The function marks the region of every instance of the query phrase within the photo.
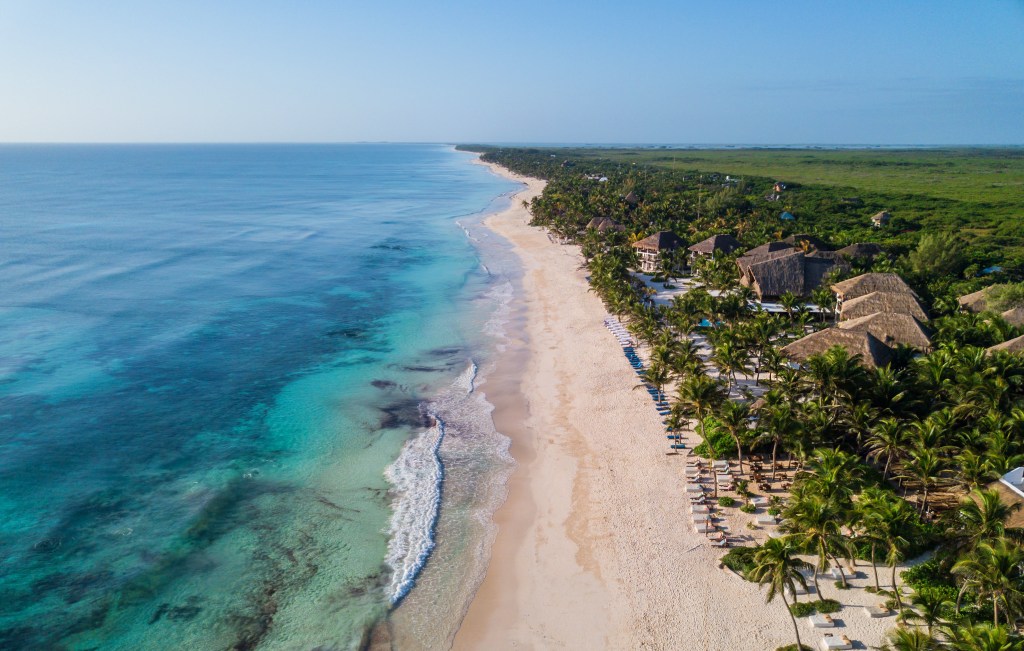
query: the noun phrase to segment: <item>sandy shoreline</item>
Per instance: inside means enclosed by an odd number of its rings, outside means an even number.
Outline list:
[[[498,430],[513,438],[511,450],[519,465],[511,479],[507,501],[494,516],[499,529],[487,573],[455,640],[455,649],[639,648],[646,649],[771,649],[793,642],[792,624],[780,600],[766,606],[760,589],[718,566],[723,550],[712,548],[703,534],[694,532],[684,492],[683,456],[667,455],[663,427],[645,392],[629,390],[638,382],[616,342],[602,324],[607,315],[599,299],[588,288],[577,247],[553,244],[542,229],[528,227],[529,215],[519,202],[540,192],[544,184],[491,165],[493,172],[528,184],[508,209],[486,218],[485,225],[511,242],[523,266],[521,306],[524,311],[522,342],[509,350],[516,358],[486,386]],[[869,647],[880,643],[893,618],[870,620],[858,608],[846,608],[836,634],[846,634]],[[823,580],[823,595],[853,606],[877,603],[878,598],[861,590],[839,591]],[[817,646],[823,635],[800,622],[804,643]],[[852,584],[867,585],[867,575]]]

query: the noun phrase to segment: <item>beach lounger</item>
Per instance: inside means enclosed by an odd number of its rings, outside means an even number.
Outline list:
[[[705,522],[701,522],[699,523],[695,523],[695,529],[697,533],[709,533],[717,530],[714,524],[709,525]]]
[[[808,617],[808,623],[811,628],[830,628],[835,627],[835,623],[832,617],[827,614],[816,614]]]
[[[762,514],[758,514],[756,520],[757,524],[762,525],[771,525],[773,526],[777,524],[777,520],[776,516],[775,516],[766,513]]]
[[[724,548],[728,548],[731,544],[730,540],[726,537],[722,537],[722,538],[714,540],[711,543],[713,547]]]
[[[687,485],[685,491],[688,493],[697,493],[704,494],[704,488],[700,485],[695,483],[691,483]]]
[[[826,634],[821,643],[821,648],[825,651],[840,649],[852,649],[852,641],[845,635],[838,635],[838,636]]]
[[[884,604],[880,604],[876,606],[868,606],[864,607],[865,614],[870,618],[875,618],[888,617],[892,611]]]
[[[728,461],[724,460],[719,460],[714,463],[714,468],[717,470],[728,470],[729,466]]]
[[[695,514],[709,514],[709,507],[705,505],[701,504],[691,504],[691,512]]]
[[[677,444],[672,444],[670,447],[675,450],[679,450],[686,449],[686,445],[684,444],[679,443]]]

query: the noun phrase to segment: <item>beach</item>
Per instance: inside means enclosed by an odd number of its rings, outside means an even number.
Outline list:
[[[519,298],[523,310],[522,339],[505,352],[519,358],[505,367],[522,369],[516,383],[506,379],[505,388],[517,387],[522,400],[502,399],[499,391],[488,391],[497,428],[512,439],[511,451],[518,464],[509,483],[508,499],[495,515],[498,531],[486,575],[455,638],[455,649],[735,649],[771,649],[794,642],[793,625],[780,598],[766,605],[763,591],[718,564],[724,550],[712,547],[705,535],[694,531],[685,494],[684,455],[669,454],[662,425],[645,391],[630,390],[639,382],[617,342],[602,323],[609,315],[588,285],[578,247],[553,243],[542,229],[528,226],[529,213],[520,203],[542,191],[543,183],[491,165],[493,172],[527,184],[508,209],[490,216],[484,224],[510,242],[524,267]],[[859,588],[871,583],[870,568],[860,563],[854,589],[841,591],[822,578],[822,595],[844,603],[835,635],[845,634],[868,647],[880,644],[895,618],[869,619],[860,606],[876,605],[880,598]],[[824,634],[798,619],[804,644],[818,646]],[[739,536],[766,535],[762,532],[737,530]],[[491,389],[501,386],[500,364]]]

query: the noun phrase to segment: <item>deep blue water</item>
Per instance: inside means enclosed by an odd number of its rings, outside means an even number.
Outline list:
[[[388,567],[384,564],[391,499],[383,473],[411,435],[427,426],[421,405],[463,373],[474,345],[457,324],[490,282],[457,220],[481,211],[513,186],[443,146],[289,146],[0,146],[0,648],[171,648],[231,648],[352,646],[387,607]]]

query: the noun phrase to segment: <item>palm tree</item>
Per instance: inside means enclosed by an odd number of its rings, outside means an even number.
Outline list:
[[[887,643],[880,647],[880,651],[936,651],[941,648],[938,642],[930,633],[917,628],[896,627],[887,634]]]
[[[900,617],[901,621],[921,622],[925,624],[929,638],[932,634],[933,627],[945,623],[945,615],[954,603],[945,598],[941,590],[927,589],[921,592],[915,590],[911,598],[913,609],[905,610]]]
[[[927,509],[930,490],[936,486],[943,477],[947,468],[947,461],[932,448],[918,447],[911,451],[904,469],[904,477],[915,479],[920,484],[922,492],[922,497],[919,507],[921,513],[925,513]]]
[[[723,426],[729,433],[736,445],[740,475],[744,473],[741,434],[748,432],[750,417],[749,403],[727,400],[723,404],[717,414],[719,420]]]
[[[886,481],[893,460],[903,454],[906,449],[907,431],[899,421],[892,417],[881,419],[874,427],[867,441],[869,452],[868,457],[877,460],[881,457],[885,458],[882,480]]]
[[[659,403],[663,401],[663,388],[672,380],[672,374],[667,365],[659,361],[655,361],[644,371],[643,382],[633,387],[635,389],[645,389],[649,386],[653,386],[656,390],[657,394],[657,399]]]
[[[796,499],[794,495],[784,514],[788,531],[792,537],[806,552],[815,554],[818,558],[813,579],[816,592],[820,598],[817,574],[825,571],[830,565],[830,559],[835,560],[836,566],[840,568],[843,584],[846,585],[845,575],[836,557],[836,553],[842,553],[847,559],[850,555],[848,540],[842,535],[841,527],[843,520],[834,503],[817,497],[807,496]]]
[[[984,623],[978,623],[968,626],[951,626],[946,629],[948,643],[946,647],[952,651],[1024,651],[1024,640],[1018,635],[1005,627]]]
[[[794,311],[801,302],[800,297],[791,292],[788,291],[779,296],[779,303],[780,305],[786,313],[789,320],[792,320]]]
[[[781,596],[788,613],[790,615],[797,640],[797,649],[803,649],[795,616],[790,609],[786,596],[787,590],[791,592],[796,602],[797,585],[806,590],[806,580],[801,571],[811,568],[810,564],[797,557],[798,550],[793,540],[787,537],[769,539],[759,548],[754,557],[754,566],[748,573],[750,580],[762,585],[767,585],[766,603],[770,603],[777,595]]]
[[[876,592],[881,590],[879,582],[876,556],[878,547],[885,547],[888,543],[889,526],[885,520],[887,511],[891,508],[892,501],[898,499],[890,493],[879,487],[873,486],[865,489],[860,495],[856,504],[857,516],[857,523],[860,530],[859,540],[866,540],[870,546],[870,559],[874,577]]]
[[[1020,539],[1023,532],[1019,529],[1006,528],[1006,521],[1013,513],[1021,509],[1021,503],[1005,504],[996,490],[976,490],[968,497],[963,498],[955,514],[955,527],[951,533],[968,548],[974,548],[982,542],[989,542],[1007,535]]]
[[[1024,600],[1024,595],[1020,590],[1021,581],[1024,577],[1024,549],[1004,539],[999,539],[991,543],[987,542],[978,543],[973,553],[963,557],[950,569],[954,575],[962,578],[963,584],[958,599],[958,609],[961,596],[970,588],[982,598],[991,599],[993,607],[993,625],[998,626],[999,622],[1000,606],[1003,606],[1007,625],[1012,621],[1011,613],[1016,614]]]
[[[684,413],[695,415],[699,426],[699,434],[707,446],[712,464],[715,460],[715,450],[704,425],[706,417],[725,400],[725,394],[720,383],[705,375],[701,374],[689,377],[678,386],[676,407]],[[714,497],[718,498],[718,490],[717,473],[713,473],[715,477],[714,488]]]

